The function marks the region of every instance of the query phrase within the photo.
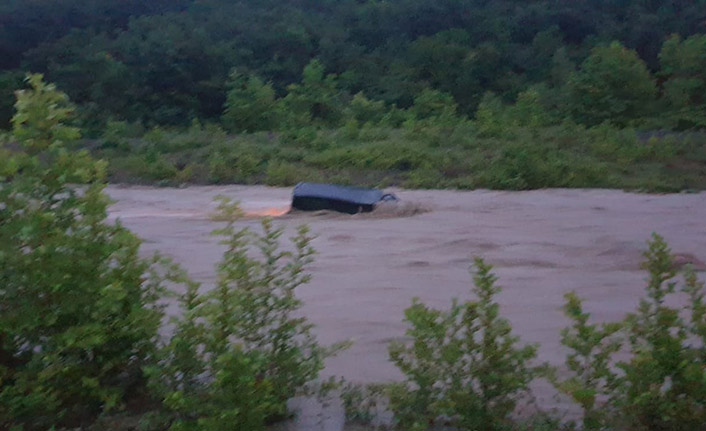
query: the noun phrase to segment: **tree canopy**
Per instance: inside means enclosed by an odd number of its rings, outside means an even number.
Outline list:
[[[699,51],[704,45],[697,35],[706,31],[706,1],[580,0],[569,2],[558,0],[390,0],[386,1],[328,0],[177,0],[123,1],[99,0],[87,3],[76,0],[31,2],[9,0],[0,5],[0,122],[8,123],[7,105],[18,71],[44,73],[76,102],[85,121],[102,123],[109,118],[153,124],[186,124],[194,118],[217,119],[222,115],[233,69],[253,78],[252,85],[271,85],[277,96],[284,96],[291,85],[299,83],[304,69],[315,58],[323,76],[336,75],[336,87],[349,95],[363,92],[368,98],[407,108],[425,87],[451,94],[461,113],[472,114],[486,92],[491,91],[507,102],[514,100],[519,93],[536,84],[563,85],[575,66],[585,64],[577,78],[592,72],[587,59],[609,53],[612,48],[595,51],[616,41],[625,47],[624,60],[631,56],[659,78],[671,108],[700,106]],[[676,116],[686,125],[697,123],[688,112]],[[333,110],[312,115],[339,115]],[[600,121],[592,113],[587,122]]]

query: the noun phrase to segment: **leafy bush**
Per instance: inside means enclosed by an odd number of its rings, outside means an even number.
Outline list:
[[[528,363],[536,356],[536,346],[520,347],[508,321],[500,317],[498,304],[493,301],[500,289],[495,284],[496,278],[491,272],[491,268],[480,259],[476,259],[475,286],[473,290],[479,300],[460,303],[455,299],[448,311],[434,310],[416,300],[405,312],[406,320],[411,326],[406,335],[411,338],[411,344],[393,342],[389,348],[391,360],[405,376],[404,382],[392,385],[390,391],[390,407],[400,428],[406,430],[425,430],[433,424],[446,421],[452,428],[475,430],[501,430],[510,423],[510,418],[520,397],[527,393],[529,384],[539,371]]]
[[[268,166],[266,172],[266,184],[274,186],[292,186],[302,181],[318,181],[321,177],[318,172],[310,169],[306,169],[295,164],[284,162],[271,162]]]
[[[564,155],[561,149],[546,145],[542,147],[533,147],[529,141],[507,146],[504,150],[490,165],[484,178],[492,188],[520,190],[565,186],[572,177],[571,173],[576,168],[571,164],[572,158]]]
[[[173,182],[189,172],[182,172],[171,159],[164,155],[153,150],[148,150],[140,154],[132,154],[117,160],[108,167],[116,176],[122,175],[128,179],[134,181],[135,179],[152,183],[161,184]]]
[[[704,128],[706,124],[706,102],[702,96],[706,90],[706,35],[701,34],[691,36],[683,41],[679,35],[674,35],[664,42],[659,57],[661,68],[661,74],[666,80],[664,84],[664,94],[668,107],[667,117],[671,120],[670,126],[679,130],[691,128]]]
[[[323,361],[345,345],[339,344],[329,347],[320,346],[311,331],[313,326],[304,318],[297,315],[302,303],[295,295],[295,289],[310,281],[311,277],[306,271],[308,266],[313,260],[314,251],[311,245],[312,238],[306,226],[301,226],[291,241],[295,248],[293,252],[281,250],[279,241],[283,233],[283,228],[274,228],[271,220],[265,218],[262,222],[262,234],[253,238],[253,243],[261,254],[261,260],[254,260],[248,257],[248,237],[250,233],[247,228],[237,231],[232,221],[218,234],[225,235],[224,244],[229,248],[219,269],[220,280],[218,289],[225,295],[228,288],[235,305],[234,334],[237,339],[242,341],[245,350],[259,352],[268,362],[260,375],[272,382],[279,412],[284,414],[285,402],[296,394],[308,383],[314,380],[323,366]],[[226,201],[221,208],[225,211],[232,211]]]
[[[208,158],[208,172],[210,181],[216,183],[244,183],[251,182],[254,176],[260,172],[259,161],[254,155],[246,152],[238,152],[238,154],[230,153],[225,154],[220,152],[215,152]]]
[[[302,303],[295,295],[295,290],[311,278],[305,269],[312,261],[311,237],[306,227],[301,227],[292,241],[295,251],[283,251],[278,242],[284,230],[274,227],[271,220],[262,220],[262,234],[256,234],[248,228],[237,229],[234,222],[241,214],[235,205],[224,199],[220,207],[220,217],[228,221],[226,227],[215,232],[224,237],[222,244],[227,247],[223,260],[218,267],[218,279],[215,290],[200,293],[198,284],[187,281],[187,290],[180,298],[182,313],[175,321],[176,331],[163,351],[160,365],[150,368],[152,386],[164,401],[164,407],[172,422],[171,430],[261,430],[266,420],[287,416],[287,401],[296,395],[302,394],[317,377],[324,364],[324,360],[345,345],[339,344],[329,347],[321,346],[311,332],[312,326],[305,318],[297,316]],[[260,252],[259,257],[252,257],[251,250],[253,246]]]
[[[275,128],[277,119],[275,92],[271,85],[264,82],[256,76],[245,76],[234,70],[229,77],[227,98],[224,106],[224,110],[221,120],[225,127],[232,132],[254,132],[264,130],[271,130]]]
[[[287,129],[282,135],[282,141],[288,144],[306,148],[311,146],[311,143],[317,138],[317,132],[315,127],[307,125],[299,127]]]
[[[265,361],[255,353],[245,353],[240,345],[232,343],[229,338],[232,334],[232,300],[220,296],[216,293],[206,294],[199,292],[199,285],[182,276],[181,281],[188,285],[185,293],[179,297],[182,315],[174,320],[175,331],[168,343],[159,351],[159,363],[146,369],[152,393],[162,401],[161,410],[148,421],[159,424],[154,429],[215,431],[220,429],[243,430],[256,430],[262,428],[273,400],[273,389],[269,382],[258,377]]]
[[[617,364],[624,373],[618,387],[622,393],[617,405],[621,410],[627,423],[637,430],[656,430],[697,429],[706,425],[706,357],[705,353],[706,331],[706,316],[704,304],[705,286],[698,281],[693,271],[687,271],[683,288],[689,299],[689,319],[682,318],[678,308],[668,306],[665,301],[668,296],[676,293],[677,284],[674,280],[676,272],[669,248],[661,237],[655,235],[645,256],[647,260],[644,267],[650,273],[646,290],[647,298],[641,300],[637,311],[626,319],[626,331],[632,356],[629,360]]]
[[[17,93],[16,113],[13,119],[13,138],[22,149],[6,153],[0,163],[0,280],[0,429],[45,430],[55,426],[77,426],[88,423],[99,413],[120,409],[127,398],[142,387],[142,367],[151,361],[162,313],[157,301],[162,289],[159,277],[147,277],[151,264],[138,256],[139,240],[119,224],[106,224],[107,196],[102,192],[106,163],[92,161],[86,152],[70,153],[64,148],[79,137],[78,130],[63,124],[73,112],[68,98],[53,86],[43,83],[41,75],[31,75],[27,80],[31,88]]]
[[[476,126],[479,136],[484,137],[501,137],[506,126],[505,121],[505,110],[501,100],[496,96],[490,93],[486,93],[483,97],[479,105],[475,115],[475,120]]]
[[[219,145],[226,139],[226,132],[218,126],[213,124],[208,124],[204,126],[195,118],[186,130],[165,129],[156,127],[146,132],[142,138],[143,144],[140,150],[148,152],[152,152],[160,154],[175,153],[185,151],[194,151],[210,145]]]
[[[281,105],[285,115],[284,128],[288,130],[306,126],[339,126],[344,117],[343,108],[344,93],[337,87],[337,75],[325,75],[325,66],[318,60],[314,59],[307,64],[303,71],[301,84],[293,84],[288,87],[288,95],[281,100]]]
[[[567,84],[569,107],[574,119],[584,124],[595,125],[608,121],[624,126],[648,114],[656,98],[657,90],[655,83],[646,65],[635,52],[624,47],[619,42],[614,42],[608,46],[597,47],[592,50],[591,54],[583,63],[579,71],[572,74]]]
[[[444,176],[438,170],[431,168],[422,168],[411,171],[407,176],[407,178],[403,185],[408,188],[419,189],[430,189],[443,187],[444,181]]]
[[[137,140],[131,143],[135,150],[129,153],[107,148],[95,152],[111,161],[109,174],[114,181],[182,182],[185,177],[201,183],[266,183],[272,185],[292,185],[299,181],[334,177],[344,172],[360,184],[385,184],[430,188],[459,187],[483,187],[497,189],[532,189],[546,187],[603,187],[663,191],[704,188],[706,179],[700,172],[701,162],[706,159],[702,136],[698,133],[669,135],[617,128],[607,123],[589,128],[569,122],[539,127],[531,125],[532,107],[523,107],[526,126],[518,126],[520,120],[504,120],[516,107],[503,109],[496,136],[490,135],[481,121],[458,120],[452,125],[414,123],[402,129],[350,123],[340,129],[319,130],[311,126],[291,130],[282,134],[262,133],[223,139],[219,133],[192,129],[188,132],[168,131],[159,146]]]
[[[567,393],[582,406],[584,413],[584,428],[589,429],[604,429],[609,428],[641,431],[654,430],[701,430],[706,422],[706,321],[706,290],[693,271],[687,268],[682,289],[688,301],[688,318],[678,308],[667,305],[670,297],[677,294],[676,267],[666,243],[660,236],[654,235],[645,254],[646,262],[644,266],[649,275],[646,291],[647,297],[641,300],[637,311],[621,322],[598,326],[587,323],[589,315],[583,311],[580,300],[574,295],[567,296],[566,312],[574,323],[572,327],[563,331],[562,343],[572,350],[566,360],[573,376],[558,384],[559,389]],[[629,349],[629,357],[621,360],[618,353],[622,343],[615,335],[620,335]]]
[[[21,88],[23,76],[21,72],[17,71],[4,71],[0,71],[0,130],[4,130],[10,128],[11,124],[11,119],[14,112],[14,92],[19,88]]]
[[[143,136],[144,140],[150,145],[150,147],[161,152],[169,152],[169,139],[168,132],[164,129],[157,126],[147,131]]]
[[[347,422],[369,425],[378,417],[379,411],[385,406],[385,398],[386,386],[382,384],[372,384],[364,385],[351,383],[349,382],[342,387],[341,396]]]
[[[109,120],[106,124],[102,136],[103,144],[103,148],[112,147],[125,151],[129,149],[128,139],[140,137],[145,132],[140,124],[133,124],[123,121],[119,121]]]
[[[533,88],[523,92],[518,95],[515,105],[510,108],[509,116],[517,126],[535,128],[547,126],[553,121],[546,109],[543,105],[541,95],[538,90]]]
[[[437,121],[450,121],[456,118],[457,106],[452,96],[449,94],[426,88],[414,99],[414,104],[410,109],[410,113],[418,120],[426,120],[433,119]]]
[[[347,115],[352,119],[356,121],[360,124],[372,123],[373,124],[379,124],[383,119],[385,115],[389,110],[382,101],[372,101],[366,98],[363,93],[357,93],[351,101],[347,109]]]
[[[324,169],[339,169],[354,168],[363,170],[367,169],[382,170],[407,171],[427,165],[433,157],[425,149],[410,143],[389,140],[383,142],[364,145],[338,147],[315,154],[309,155],[305,160],[308,164]]]
[[[588,431],[606,429],[614,409],[600,402],[610,398],[612,391],[615,387],[617,377],[614,373],[612,360],[614,354],[618,352],[622,345],[620,337],[616,334],[622,329],[621,323],[597,324],[588,324],[590,315],[583,310],[581,301],[575,293],[569,293],[565,295],[566,301],[564,308],[565,313],[573,322],[571,327],[562,329],[560,342],[570,350],[565,363],[573,376],[561,381],[554,378],[555,385],[562,392],[568,395],[582,408],[583,416],[583,428]]]
[[[341,129],[341,134],[345,139],[350,140],[355,140],[359,138],[360,130],[360,125],[357,119],[349,119],[344,125]]]
[[[146,170],[143,175],[149,180],[156,182],[172,180],[176,178],[179,172],[178,168],[170,161],[163,156],[160,155],[153,159],[149,160],[149,157],[146,167],[145,165]]]
[[[369,124],[365,124],[360,128],[359,133],[359,140],[364,142],[381,141],[386,139],[390,137],[391,132],[389,128],[381,127],[374,127]]]

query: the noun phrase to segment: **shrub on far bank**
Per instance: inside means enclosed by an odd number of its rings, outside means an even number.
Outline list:
[[[316,170],[308,169],[296,164],[285,162],[270,162],[267,168],[265,181],[267,185],[276,186],[292,186],[302,181],[320,181],[322,177],[320,175]]]
[[[519,190],[553,187],[586,188],[616,188],[659,192],[706,188],[706,178],[699,167],[706,159],[705,137],[699,133],[679,134],[642,133],[631,129],[618,129],[608,124],[587,128],[569,122],[537,128],[511,125],[505,128],[502,137],[488,137],[478,129],[478,123],[461,122],[449,128],[428,126],[417,130],[362,126],[354,139],[344,129],[320,130],[307,129],[300,134],[258,134],[224,138],[203,136],[201,145],[161,153],[157,148],[168,148],[166,144],[155,146],[140,140],[130,140],[130,152],[118,148],[96,149],[96,154],[110,161],[109,171],[113,181],[181,184],[186,177],[196,184],[235,183],[289,186],[301,181],[334,178],[345,172],[353,176],[357,184],[366,185],[384,184],[420,188],[481,188]],[[169,131],[167,141],[181,140],[179,131]],[[191,169],[189,176],[181,172],[187,167]]]

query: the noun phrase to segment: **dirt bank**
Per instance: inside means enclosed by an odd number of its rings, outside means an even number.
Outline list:
[[[385,381],[399,376],[387,360],[386,343],[404,333],[401,313],[415,295],[432,306],[446,307],[452,297],[468,298],[470,285],[468,266],[472,256],[481,256],[494,265],[504,290],[500,296],[502,314],[508,318],[524,341],[540,343],[540,360],[559,364],[565,359],[559,344],[559,329],[566,324],[560,309],[565,291],[576,290],[597,319],[618,319],[634,308],[642,292],[645,274],[640,270],[641,254],[652,231],[661,233],[683,260],[706,259],[706,194],[651,195],[599,190],[545,190],[528,192],[395,191],[400,198],[432,207],[433,211],[411,217],[399,218],[300,216],[278,220],[291,231],[297,224],[308,223],[317,237],[314,244],[319,254],[313,269],[313,282],[300,290],[306,315],[316,324],[319,336],[325,342],[352,338],[355,346],[329,362],[326,373],[362,382]],[[235,186],[176,189],[110,186],[107,191],[116,201],[110,213],[146,240],[145,251],[160,250],[185,265],[193,277],[207,284],[214,280],[214,266],[222,252],[209,232],[219,225],[209,219],[214,197],[221,194],[241,201],[246,210],[259,211],[287,206],[291,189]],[[553,405],[548,392],[540,391],[540,405]],[[243,223],[258,224],[253,219]]]

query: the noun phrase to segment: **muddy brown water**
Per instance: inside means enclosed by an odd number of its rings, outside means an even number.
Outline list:
[[[415,296],[434,307],[447,307],[452,297],[470,298],[471,279],[468,270],[472,257],[479,256],[494,265],[503,290],[499,296],[501,311],[524,342],[540,344],[538,360],[560,365],[564,359],[558,332],[567,323],[561,311],[565,291],[576,290],[596,320],[617,320],[634,309],[643,293],[645,274],[639,267],[651,232],[661,233],[683,262],[694,262],[704,277],[706,254],[706,194],[649,195],[603,190],[569,190],[557,189],[525,192],[462,191],[394,191],[404,201],[417,203],[433,210],[413,217],[372,217],[316,215],[287,216],[275,220],[291,234],[299,224],[306,223],[317,237],[313,244],[319,254],[312,268],[313,280],[297,292],[304,303],[303,312],[316,326],[316,333],[323,343],[352,339],[353,347],[328,361],[324,374],[363,383],[394,380],[401,376],[387,360],[387,343],[404,335],[403,311]],[[217,239],[208,234],[221,225],[209,217],[217,205],[212,200],[219,194],[240,201],[244,210],[255,213],[287,207],[292,189],[256,186],[190,187],[181,189],[109,186],[107,192],[115,201],[109,212],[145,240],[143,252],[160,251],[184,265],[192,277],[210,287],[215,279],[214,266],[223,254]],[[295,429],[342,429],[340,408],[333,408],[324,419],[309,405]],[[571,407],[556,399],[547,385],[537,384],[534,391],[540,408],[571,412]],[[241,222],[257,226],[258,221],[253,218]]]

